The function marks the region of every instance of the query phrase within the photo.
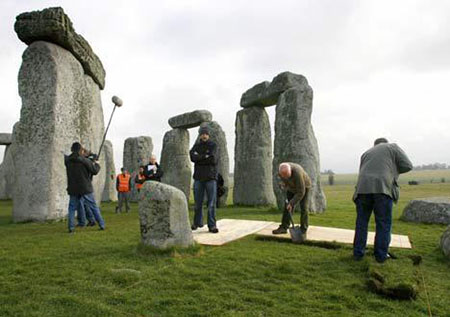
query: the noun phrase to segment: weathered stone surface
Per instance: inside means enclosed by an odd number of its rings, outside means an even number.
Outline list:
[[[186,129],[198,126],[200,126],[201,123],[211,121],[212,119],[212,115],[209,111],[205,110],[197,110],[192,112],[181,114],[173,117],[169,119],[168,124],[173,128],[182,128]]]
[[[106,140],[102,152],[105,162],[105,182],[103,191],[102,196],[102,202],[115,201],[117,200],[116,183],[116,173],[114,161],[113,148],[112,143],[108,140]]]
[[[312,98],[312,90],[308,83],[306,78],[302,75],[296,74],[289,72],[283,72],[274,77],[272,81],[267,89],[265,98],[267,104],[276,104],[281,94],[291,88],[296,88],[303,92],[307,95],[311,93],[311,100]]]
[[[145,183],[141,190],[141,198],[139,201],[139,214],[142,242],[142,244],[162,249],[174,246],[183,247],[187,247],[194,244],[193,236],[188,218],[188,210],[187,201],[184,193],[175,187],[157,182],[150,181]]]
[[[12,140],[12,134],[10,133],[0,133],[0,145],[5,145],[7,146],[11,144]]]
[[[236,116],[235,129],[236,136],[235,147],[235,156],[234,179],[233,201],[235,205],[275,205],[275,198],[272,183],[272,145],[270,123],[267,113],[264,108],[255,107],[251,107],[239,111]]]
[[[150,156],[151,156],[153,151],[153,147],[152,138],[148,136],[140,136],[138,137],[131,137],[126,139],[124,144],[123,157],[123,165],[131,175],[132,179],[132,190],[130,196],[130,201],[137,201],[139,197],[136,187],[134,184],[134,179],[139,170],[139,166],[148,164]]]
[[[446,224],[450,224],[450,197],[433,197],[431,198],[417,199],[411,200],[408,204],[404,209],[401,219],[406,221],[422,223]]]
[[[189,201],[192,172],[191,163],[189,155],[189,132],[185,129],[181,129],[174,129],[165,133],[163,140],[163,145],[161,155],[161,160],[160,165],[164,172],[164,174],[161,180],[164,183],[175,187],[182,191],[185,195],[188,202]]]
[[[102,108],[99,87],[90,76],[85,75],[81,64],[70,52],[59,46],[48,42],[37,41],[32,43],[24,52],[22,65],[19,74],[19,94],[23,100],[19,124],[15,125],[12,156],[16,168],[13,195],[13,221],[42,221],[66,217],[68,206],[67,179],[63,153],[69,153],[72,142],[78,141],[87,148],[95,152],[100,146],[104,129]],[[101,169],[99,174],[93,178],[94,191],[98,202],[100,201],[105,179],[104,159],[100,158]]]
[[[95,54],[87,41],[80,35],[76,33],[69,18],[59,6],[54,8],[48,8],[41,11],[36,11],[23,13],[17,16],[14,28],[20,40],[29,45],[36,41],[44,41],[56,44],[70,51],[81,64],[86,74],[92,77],[102,90],[105,85],[105,71],[99,58]]]
[[[267,88],[269,87],[270,83],[271,82],[265,81],[254,86],[246,91],[242,96],[240,102],[240,106],[244,108],[255,106],[263,106],[261,107],[269,106],[274,105],[269,103],[270,104],[265,103],[266,100],[265,100],[267,92]]]
[[[12,154],[14,150],[14,146],[12,143],[14,140],[15,130],[16,132],[19,122],[16,122],[13,128],[13,132],[10,137],[11,144],[6,146],[2,163],[0,165],[0,199],[12,199],[13,193],[13,189],[15,178],[15,167]]]
[[[200,125],[200,128],[205,126],[209,128],[210,134],[210,140],[216,143],[218,150],[218,172],[222,175],[224,182],[224,187],[225,191],[224,195],[219,198],[219,207],[225,207],[227,204],[227,200],[229,189],[229,158],[228,154],[226,137],[225,133],[219,124],[215,120],[210,122],[205,122]],[[199,142],[199,136],[196,141]]]
[[[14,163],[12,159],[11,146],[7,146],[4,153],[4,157],[2,162],[0,165],[0,200],[8,199],[12,199],[12,192],[14,181]]]
[[[280,95],[287,90],[295,87],[301,90],[308,89],[309,86],[306,78],[301,75],[288,72],[283,72],[274,77],[271,83],[265,81],[256,85],[248,90],[242,95],[240,104],[243,108],[254,106],[265,107],[277,104]]]
[[[444,255],[450,258],[450,225],[449,225],[442,235],[440,242],[440,246]]]
[[[318,146],[311,123],[312,105],[313,92],[310,86],[305,83],[302,87],[291,88],[283,93],[278,100],[276,109],[275,130],[273,169],[273,184],[278,206],[281,211],[284,207],[285,195],[279,187],[278,167],[281,162],[292,162],[300,164],[310,176],[312,182],[311,197],[309,205],[309,209],[311,213],[320,213],[326,210],[326,199],[321,187],[320,180],[320,159]]]

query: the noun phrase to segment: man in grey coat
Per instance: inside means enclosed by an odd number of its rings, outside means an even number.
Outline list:
[[[376,225],[376,232],[374,250],[375,259],[382,264],[389,256],[388,251],[391,238],[392,211],[393,202],[397,202],[399,195],[399,190],[397,182],[399,174],[408,172],[413,168],[412,163],[402,149],[397,145],[393,143],[388,143],[387,139],[383,138],[375,139],[374,146],[364,153],[361,158],[359,174],[356,189],[353,198],[356,205],[357,216],[354,240],[353,256],[356,260],[360,260],[364,256],[367,241],[368,225],[372,211],[374,212]]]

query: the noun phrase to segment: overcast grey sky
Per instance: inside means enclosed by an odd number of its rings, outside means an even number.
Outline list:
[[[289,71],[306,76],[314,91],[313,124],[321,154],[321,170],[330,169],[340,173],[357,171],[360,156],[373,142],[376,137],[384,136],[404,149],[415,165],[437,162],[450,163],[450,99],[448,87],[450,80],[450,1],[433,0],[375,1],[300,0],[290,1],[187,1],[26,1],[0,0],[0,85],[2,100],[0,111],[0,132],[10,132],[14,123],[19,120],[21,103],[17,90],[17,76],[25,46],[17,37],[13,28],[18,13],[61,5],[72,20],[76,32],[86,38],[102,61],[106,71],[106,88],[101,92],[106,122],[112,109],[111,95],[119,95],[124,101],[124,107],[116,112],[108,137],[113,142],[116,166],[121,166],[124,139],[132,136],[147,135],[152,136],[156,154],[160,156],[163,134],[170,129],[167,121],[170,116],[198,109],[208,109],[226,132],[231,165],[234,159],[234,123],[242,93],[259,82],[271,79],[279,73]],[[275,108],[268,109],[273,125]],[[192,143],[195,131],[190,134]]]

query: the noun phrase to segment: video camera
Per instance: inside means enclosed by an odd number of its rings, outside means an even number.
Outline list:
[[[84,156],[89,159],[93,161],[97,161],[99,157],[98,156],[97,154],[91,152],[90,150],[84,149]]]

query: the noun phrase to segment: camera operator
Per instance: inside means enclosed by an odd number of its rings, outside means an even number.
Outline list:
[[[85,157],[85,151],[79,142],[74,142],[71,147],[71,153],[65,160],[65,164],[67,173],[68,185],[67,190],[70,197],[68,211],[68,221],[69,233],[74,232],[74,220],[75,210],[79,210],[80,213],[85,213],[85,208],[91,211],[101,230],[105,230],[105,224],[95,200],[93,193],[92,176],[97,174],[100,170],[100,166],[97,161],[92,160]]]

